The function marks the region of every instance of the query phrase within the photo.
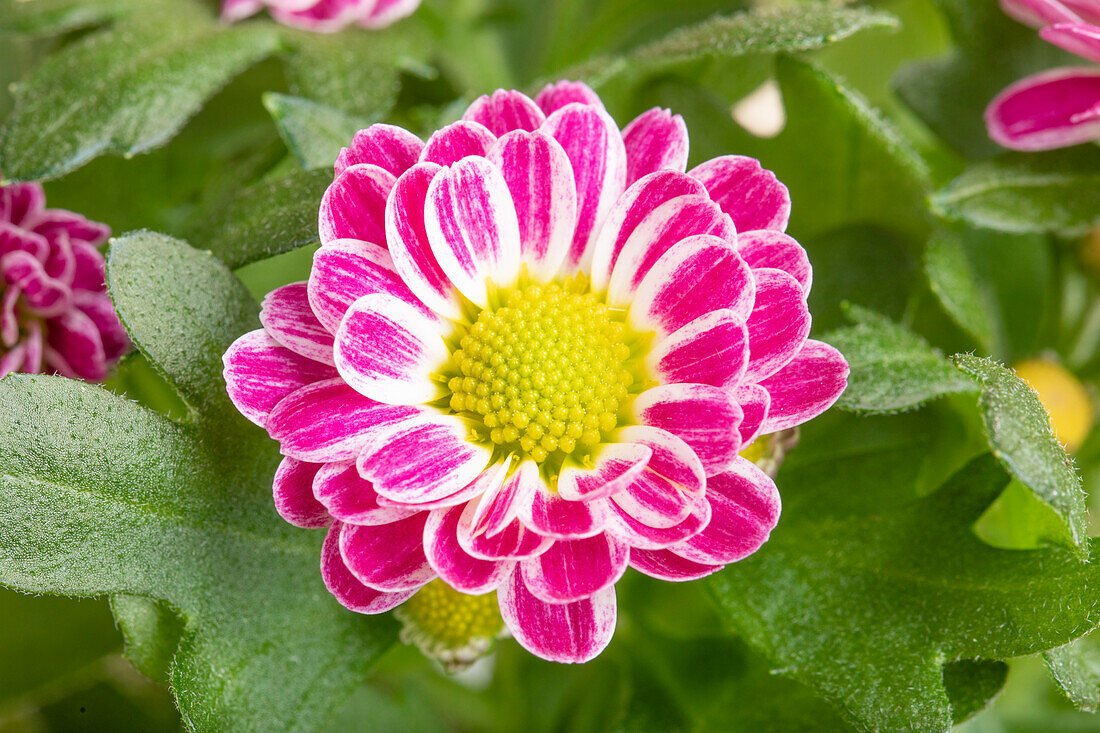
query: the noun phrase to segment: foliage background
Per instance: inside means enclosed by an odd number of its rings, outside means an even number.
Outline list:
[[[1100,373],[1100,254],[1081,245],[1100,213],[1100,150],[1095,146],[1028,156],[1001,153],[985,138],[981,108],[1009,80],[1060,62],[1059,54],[1001,15],[993,0],[888,0],[858,7],[780,1],[763,10],[720,0],[428,0],[414,17],[384,32],[312,36],[257,19],[228,30],[213,20],[213,4],[192,0],[0,0],[0,114],[0,168],[9,179],[45,179],[49,201],[112,225],[109,288],[139,350],[122,365],[106,391],[46,378],[8,378],[0,387],[0,585],[0,601],[0,729],[16,731],[122,730],[937,730],[1004,731],[1099,730],[1100,652],[1088,633],[1100,623],[1100,573],[1091,558],[1086,498],[1100,481],[1100,433],[1094,431],[1072,463],[1057,444],[1033,395],[997,364],[1053,353],[1092,388]],[[274,444],[228,411],[219,379],[220,352],[237,335],[256,326],[256,299],[275,285],[305,278],[314,246],[316,206],[337,150],[357,128],[384,118],[424,134],[457,116],[470,99],[501,86],[530,90],[560,75],[592,82],[620,124],[655,104],[685,115],[691,135],[692,164],[724,152],[757,156],[790,187],[795,206],[790,228],[814,263],[814,334],[838,345],[853,362],[852,386],[838,407],[808,426],[778,478],[785,504],[781,524],[762,552],[702,583],[666,585],[630,573],[620,585],[621,625],[608,652],[583,668],[548,665],[504,641],[490,665],[458,679],[443,676],[415,650],[396,644],[392,621],[344,614],[320,588],[315,566],[321,536],[281,525],[269,503]],[[776,139],[755,138],[730,119],[730,106],[771,77],[782,89],[788,124]]]

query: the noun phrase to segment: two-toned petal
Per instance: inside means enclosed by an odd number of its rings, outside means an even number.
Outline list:
[[[532,653],[547,660],[568,663],[579,663],[588,661],[599,655],[609,643],[614,633],[616,621],[616,604],[614,588],[608,587],[593,596],[570,603],[549,603],[539,600],[526,587],[520,572],[514,572],[511,578],[500,587],[498,594],[501,615],[518,643]]]

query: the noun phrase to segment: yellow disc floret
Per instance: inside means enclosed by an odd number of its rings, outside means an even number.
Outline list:
[[[448,404],[450,411],[471,420],[494,446],[540,463],[553,456],[558,460],[598,445],[619,423],[619,411],[637,377],[631,367],[630,334],[621,319],[579,281],[570,279],[560,283],[521,285],[499,294],[499,306],[482,310],[473,323],[460,335],[444,373],[450,393]]]
[[[414,643],[427,655],[436,659],[452,670],[468,665],[487,652],[493,639],[502,634],[504,625],[498,609],[496,594],[468,595],[455,590],[438,578],[426,585],[394,612],[403,624],[402,639],[407,643]]]
[[[1052,428],[1059,440],[1064,443],[1069,451],[1074,451],[1081,445],[1091,428],[1094,417],[1094,409],[1089,396],[1081,382],[1071,373],[1059,364],[1046,359],[1032,359],[1014,366],[1016,373],[1036,391],[1050,418]]]

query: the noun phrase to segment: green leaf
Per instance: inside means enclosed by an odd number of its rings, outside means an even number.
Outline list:
[[[1100,605],[1095,589],[1100,577],[1096,565],[1084,564],[1063,550],[1007,551],[989,547],[976,538],[969,527],[1010,480],[993,456],[978,457],[931,496],[917,497],[881,470],[902,458],[894,449],[845,458],[846,449],[837,450],[834,425],[829,450],[819,450],[823,460],[803,459],[783,467],[777,482],[784,494],[784,516],[768,543],[752,557],[730,566],[708,580],[729,624],[784,674],[808,685],[834,703],[851,722],[864,730],[947,730],[954,721],[973,711],[973,700],[948,694],[945,684],[960,670],[945,673],[944,660],[995,659],[1032,653],[1059,645],[1090,630]],[[803,442],[821,436],[819,431],[805,430]],[[919,449],[908,434],[905,450]],[[977,686],[988,692],[996,679]]]
[[[30,3],[23,0],[0,0],[0,32],[36,36],[55,35],[81,28],[99,25],[111,19],[122,16],[140,6],[142,0],[36,0]],[[146,0],[150,4],[162,4],[157,0]]]
[[[848,311],[856,325],[831,332],[822,338],[840,350],[848,360],[851,370],[847,388],[837,404],[843,409],[871,413],[888,413],[914,408],[929,400],[948,394],[975,391],[974,382],[959,373],[945,356],[911,331],[869,310],[853,306]]]
[[[199,245],[210,249],[223,262],[234,268],[295,249],[318,241],[317,218],[321,199],[333,176],[330,170],[296,171],[263,180],[244,189],[224,207],[211,213],[207,219],[199,223],[193,238]]]
[[[1008,665],[1001,661],[979,660],[960,660],[946,663],[943,668],[943,683],[951,704],[953,722],[957,724],[963,722],[982,710],[1004,685],[1008,674]]]
[[[117,594],[111,597],[110,606],[125,640],[125,654],[127,659],[144,675],[155,681],[167,684],[170,680],[172,659],[178,647],[184,631],[182,619],[164,603],[153,599],[129,595]]]
[[[1013,236],[982,230],[957,230],[939,229],[930,240],[925,251],[925,268],[932,290],[952,320],[975,339],[982,351],[1012,362],[1033,353],[1046,303],[1053,266],[1046,239],[1037,235]]]
[[[38,180],[61,176],[103,152],[132,156],[166,143],[201,107],[203,103],[235,75],[279,49],[279,36],[270,26],[251,24],[227,28],[197,3],[157,4],[147,12],[133,13],[111,27],[88,35],[52,55],[15,89],[16,107],[0,131],[0,157],[4,162],[4,175],[17,180]]]
[[[1062,646],[1046,651],[1043,655],[1055,680],[1078,709],[1094,713],[1100,710],[1100,637],[1094,632]]]
[[[974,164],[932,197],[934,210],[946,218],[964,220],[976,226],[1010,233],[1054,233],[1068,238],[1084,235],[1100,222],[1100,147],[1085,145],[1065,150],[1045,153],[1009,154],[990,161]]]
[[[979,405],[991,449],[1007,470],[1059,514],[1068,527],[1079,554],[1088,555],[1088,540],[1086,499],[1081,480],[1073,462],[1054,435],[1048,415],[1034,390],[1009,369],[993,361],[968,354],[959,354],[954,357],[957,368],[975,379],[982,387]]]
[[[370,125],[370,121],[350,116],[338,110],[307,99],[275,93],[267,93],[262,100],[275,121],[280,135],[303,169],[308,170],[332,167],[341,148],[349,145],[355,132]]]
[[[261,430],[212,414],[182,425],[94,386],[60,378],[14,375],[0,381],[0,582],[28,591],[81,595],[126,594],[156,599],[178,609],[184,628],[171,662],[170,681],[184,720],[195,731],[317,730],[329,718],[375,658],[392,643],[396,633],[389,618],[359,616],[343,609],[324,588],[317,568],[321,535],[290,527],[276,515],[270,501],[270,481],[280,456]],[[198,409],[217,406],[223,386],[211,384],[219,396],[193,397],[214,373],[231,337],[255,326],[254,311],[244,312],[241,287],[220,262],[184,243],[144,233],[117,241],[108,268],[122,262],[127,276],[109,273],[122,318],[143,350]],[[124,615],[129,641],[147,649],[166,642],[164,624],[139,624],[130,613]],[[173,324],[177,329],[150,327],[142,312],[158,312],[156,323]],[[176,356],[187,352],[194,364],[182,365]],[[194,307],[202,286],[202,308]]]

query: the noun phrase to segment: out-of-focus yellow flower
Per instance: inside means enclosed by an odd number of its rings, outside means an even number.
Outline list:
[[[1081,382],[1071,373],[1059,364],[1047,359],[1031,359],[1015,365],[1015,372],[1036,391],[1041,402],[1049,414],[1052,428],[1058,439],[1065,444],[1070,453],[1076,451],[1089,433],[1094,419],[1094,410],[1090,397]]]
[[[395,614],[402,623],[401,639],[406,643],[416,644],[426,655],[437,660],[449,671],[456,671],[466,667],[488,652],[494,639],[504,634],[504,624],[498,609],[496,594],[469,595],[456,591],[441,580],[437,579],[427,584],[409,600],[395,610]]]

